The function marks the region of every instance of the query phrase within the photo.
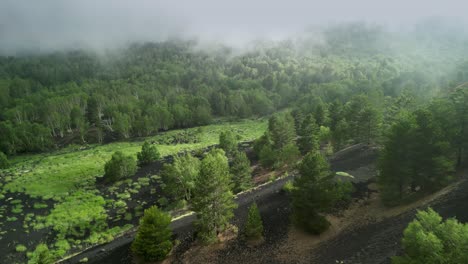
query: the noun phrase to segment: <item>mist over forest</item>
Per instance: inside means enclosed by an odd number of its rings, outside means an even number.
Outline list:
[[[160,0],[45,1],[5,0],[0,2],[0,246],[1,263],[130,263],[165,260],[177,263],[285,263],[351,263],[410,264],[468,263],[467,195],[468,137],[468,36],[467,3],[455,0],[377,1],[373,0],[337,1],[270,1]],[[222,250],[204,246],[221,243]]]

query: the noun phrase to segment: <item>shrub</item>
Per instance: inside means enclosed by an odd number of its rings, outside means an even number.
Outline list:
[[[146,261],[159,261],[164,259],[170,252],[173,246],[171,240],[172,232],[168,225],[171,223],[171,216],[158,209],[155,205],[145,210],[144,215],[140,221],[140,225],[137,232],[134,242],[132,244],[131,248],[134,254],[142,258]]]
[[[30,260],[29,258],[28,264],[47,264],[54,263],[55,259],[53,255],[50,251],[46,244],[42,243],[37,246],[35,250],[31,255]]]
[[[263,235],[263,225],[262,221],[261,216],[256,203],[253,203],[249,208],[247,222],[245,228],[245,234],[248,239],[258,239],[262,237]]]
[[[137,165],[134,157],[125,155],[122,152],[118,151],[113,154],[113,155],[110,161],[105,164],[105,168],[104,181],[107,182],[114,182],[125,178],[131,176],[136,173]]]
[[[9,165],[10,165],[6,155],[2,152],[0,150],[0,169],[4,169],[9,167]]]
[[[16,252],[25,252],[27,250],[26,246],[25,246],[21,244],[17,245],[15,249],[16,249]]]
[[[137,153],[137,157],[139,164],[145,165],[156,161],[160,159],[160,154],[158,150],[155,145],[151,145],[150,143],[146,142],[144,142],[141,152]]]
[[[468,243],[468,224],[459,223],[456,219],[450,219],[443,221],[441,216],[430,208],[426,211],[417,211],[416,219],[412,221],[404,231],[404,236],[402,240],[402,244],[404,251],[404,255],[392,258],[392,263],[397,264],[430,263],[444,263],[449,264],[468,263],[468,255],[466,250]]]

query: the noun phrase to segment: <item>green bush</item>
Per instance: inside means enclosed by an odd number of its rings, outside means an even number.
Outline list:
[[[139,164],[145,165],[156,161],[160,159],[161,156],[158,150],[155,145],[151,145],[151,144],[145,141],[142,147],[142,148],[141,152],[137,153],[137,157]]]
[[[35,250],[31,255],[29,259],[28,264],[49,264],[54,263],[55,259],[54,255],[52,254],[46,244],[42,243],[37,246]]]
[[[171,216],[162,211],[155,206],[153,206],[145,210],[144,215],[140,221],[140,225],[137,232],[135,239],[131,247],[133,253],[139,257],[143,258],[146,261],[159,261],[164,259],[172,249],[173,245],[171,240],[172,232],[169,226],[171,222]]]
[[[247,222],[245,226],[245,234],[248,239],[252,239],[253,240],[261,238],[263,235],[263,225],[262,221],[261,216],[256,203],[253,203],[249,208]]]
[[[0,150],[0,169],[4,169],[8,168],[10,164],[9,163],[7,156],[2,152]]]
[[[105,164],[105,168],[104,181],[107,182],[114,182],[125,178],[134,175],[137,169],[136,161],[133,156],[128,156],[117,150],[113,155],[111,159]]]
[[[435,211],[430,208],[426,211],[417,211],[416,219],[412,221],[404,231],[404,236],[402,240],[402,244],[404,251],[404,255],[392,258],[392,263],[395,264],[444,263],[449,264],[468,263],[468,256],[467,252],[468,240],[468,224],[459,223],[456,219],[450,219],[443,221],[442,217]]]

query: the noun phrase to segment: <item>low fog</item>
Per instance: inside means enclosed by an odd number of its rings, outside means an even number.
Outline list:
[[[342,1],[338,0],[321,1],[315,0],[298,0],[282,1],[260,0],[256,1],[248,0],[229,1],[203,0],[198,1],[186,0],[138,0],[134,1],[112,0],[91,0],[71,1],[49,0],[38,1],[20,0],[2,0],[0,4],[0,54],[13,54],[24,51],[33,52],[44,52],[56,50],[80,48],[106,49],[125,45],[132,42],[165,40],[169,38],[187,38],[196,39],[202,42],[220,42],[231,45],[242,45],[255,39],[281,39],[297,35],[307,29],[313,29],[350,21],[363,21],[370,24],[377,24],[396,31],[408,30],[419,21],[432,17],[439,17],[452,20],[463,21],[467,5],[463,0],[421,0],[407,1],[401,0],[389,1],[367,0]]]

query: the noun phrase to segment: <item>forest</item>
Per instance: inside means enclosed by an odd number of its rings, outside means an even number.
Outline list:
[[[268,226],[262,201],[244,202],[249,193],[287,179],[278,191],[292,213],[286,217],[297,230],[317,236],[334,227],[330,215],[337,211],[351,208],[359,192],[359,179],[335,167],[337,155],[357,145],[378,153],[375,163],[375,180],[365,183],[377,185],[379,199],[386,208],[397,208],[434,194],[460,181],[468,162],[468,37],[461,36],[448,25],[426,22],[404,33],[365,23],[342,24],[324,28],[320,40],[308,31],[299,39],[254,42],[250,48],[240,49],[221,44],[208,47],[196,40],[174,39],[158,42],[134,43],[123,48],[102,51],[74,50],[0,56],[0,201],[0,243],[9,243],[14,250],[5,248],[6,259],[31,263],[53,263],[93,246],[110,242],[127,232],[134,232],[135,239],[129,248],[138,261],[161,261],[178,250],[174,235],[184,241],[169,225],[195,212],[194,235],[203,245],[218,243],[225,234],[236,233],[245,240],[268,244]],[[468,246],[467,225],[454,219],[443,220],[433,209],[419,211],[403,233],[401,255],[392,259],[392,263],[464,263],[468,260],[461,246],[453,245],[445,233],[457,233],[456,242]],[[10,226],[29,234],[22,238],[9,231]],[[429,246],[434,248],[434,257],[424,257]],[[240,227],[231,223],[237,218],[246,220]],[[354,180],[336,180],[337,175],[345,176]]]

